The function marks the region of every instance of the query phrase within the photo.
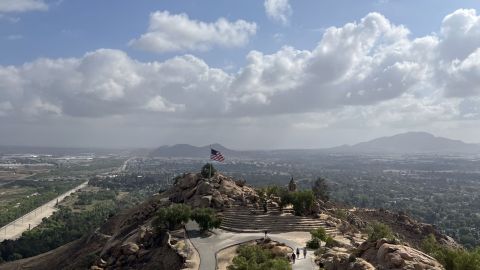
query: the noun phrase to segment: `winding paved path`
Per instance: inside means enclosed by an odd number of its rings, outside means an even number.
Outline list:
[[[187,231],[192,243],[198,250],[201,259],[199,270],[210,270],[215,269],[216,263],[215,254],[222,249],[233,245],[265,237],[263,233],[234,233],[222,230],[214,230],[214,234],[208,237],[201,237],[198,226],[195,222],[189,222],[186,226]],[[277,233],[275,234],[269,234],[270,238],[275,241],[284,243],[288,246],[295,250],[298,247],[305,247],[305,242],[294,236],[290,233]],[[303,258],[303,254],[300,255],[301,259],[297,259],[295,264],[293,264],[293,269],[300,270],[308,270],[317,269],[313,261],[313,251],[308,251],[306,259]],[[296,233],[299,234],[306,239],[310,236],[308,232]]]

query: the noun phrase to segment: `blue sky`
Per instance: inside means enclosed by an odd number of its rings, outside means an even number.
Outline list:
[[[439,25],[444,16],[459,8],[480,8],[480,1],[440,1],[436,0],[414,1],[360,1],[356,0],[344,1],[333,0],[325,1],[291,1],[290,5],[294,11],[287,26],[270,21],[265,14],[263,2],[258,0],[235,1],[231,0],[174,1],[146,0],[133,1],[129,0],[85,0],[79,1],[67,0],[59,1],[47,1],[50,10],[46,11],[5,14],[10,17],[19,19],[17,23],[0,22],[0,33],[3,39],[0,43],[0,63],[4,65],[15,65],[34,60],[40,57],[58,58],[75,57],[81,56],[86,52],[102,48],[111,48],[123,50],[133,57],[142,60],[160,60],[172,57],[175,53],[161,55],[142,52],[131,48],[127,45],[128,41],[144,32],[148,25],[148,17],[150,13],[160,10],[167,10],[173,13],[186,13],[193,19],[210,22],[222,17],[232,20],[244,19],[258,23],[258,32],[244,48],[228,49],[194,54],[204,59],[211,65],[219,67],[231,64],[242,65],[246,54],[253,49],[269,53],[277,51],[281,46],[289,45],[299,49],[311,49],[318,43],[325,28],[332,26],[340,26],[346,23],[359,20],[370,12],[379,12],[387,17],[392,23],[406,25],[411,31],[413,36],[420,36],[438,31]],[[277,34],[283,35],[280,41],[273,38]],[[8,37],[19,37],[8,42]]]
[[[205,144],[219,142],[235,148],[263,148],[324,147],[370,139],[375,137],[413,130],[429,131],[437,135],[478,142],[480,107],[480,1],[406,1],[384,0],[367,1],[269,0],[220,1],[88,0],[0,0],[0,125],[0,144],[133,147],[180,143]]]

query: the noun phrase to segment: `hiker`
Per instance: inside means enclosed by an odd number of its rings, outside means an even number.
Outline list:
[[[295,264],[295,261],[296,257],[295,253],[292,253],[292,256],[291,256],[293,264]]]
[[[303,251],[304,258],[306,258],[307,252],[307,248],[305,247],[304,246]]]
[[[300,251],[298,247],[297,246],[296,253],[296,257],[299,258],[300,258]]]
[[[265,235],[265,238],[266,240],[267,236],[268,231],[266,230],[264,231]]]

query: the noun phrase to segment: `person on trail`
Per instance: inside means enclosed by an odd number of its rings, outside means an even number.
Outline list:
[[[295,253],[292,253],[292,256],[291,256],[293,264],[295,264],[295,261],[296,257]]]
[[[306,258],[307,252],[307,248],[305,247],[304,246],[303,251],[304,258]]]
[[[266,230],[264,231],[265,235],[265,238],[267,238],[267,235],[268,231]]]
[[[296,257],[299,258],[300,258],[300,251],[298,247],[297,246],[296,253]]]

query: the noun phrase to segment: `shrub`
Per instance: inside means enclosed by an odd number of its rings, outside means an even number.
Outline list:
[[[422,245],[422,250],[428,254],[435,258],[444,266],[446,270],[480,270],[480,248],[471,251],[459,249],[454,249],[442,246],[437,242],[435,236],[431,234],[423,240]]]
[[[201,171],[201,175],[205,178],[208,178],[215,175],[217,171],[211,163],[207,163],[202,167]]]
[[[271,251],[263,249],[262,247],[255,245],[241,245],[237,250],[238,255],[233,259],[232,265],[228,266],[227,270],[267,270],[271,269],[280,270],[290,270],[292,269],[287,259],[283,258],[276,257]]]
[[[321,227],[311,231],[310,233],[313,239],[314,238],[318,238],[319,240],[326,241],[326,240],[328,236],[325,229]]]
[[[317,238],[312,238],[312,239],[308,241],[306,246],[308,247],[306,248],[312,249],[316,249],[320,248],[320,240]]]
[[[369,226],[367,230],[368,234],[368,240],[371,241],[375,241],[380,239],[385,238],[390,240],[394,238],[394,237],[393,233],[391,229],[388,225],[378,222],[375,222]]]
[[[292,203],[293,199],[292,193],[290,192],[285,188],[281,188],[280,187],[278,196],[280,197],[280,203],[279,207],[282,208],[283,208],[288,205]]]
[[[191,218],[199,224],[201,230],[204,231],[210,230],[214,228],[219,228],[221,224],[222,220],[218,217],[213,209],[209,208],[198,208],[193,211]]]
[[[325,241],[325,243],[326,241],[325,246],[330,248],[335,247],[335,246],[337,243],[332,237],[328,236]]]
[[[318,177],[312,185],[312,190],[316,198],[321,200],[324,201],[328,201],[329,199],[329,191],[328,186],[325,179],[321,177]]]
[[[182,224],[188,222],[191,216],[191,210],[189,206],[182,204],[173,204],[166,208],[162,208],[157,211],[156,217],[153,222],[154,227],[160,230],[168,229],[169,230],[173,230],[177,228]]]
[[[310,190],[306,190],[304,191],[290,192],[291,197],[290,199],[294,209],[296,215],[301,215],[310,214],[314,201],[314,196],[312,191]]]

